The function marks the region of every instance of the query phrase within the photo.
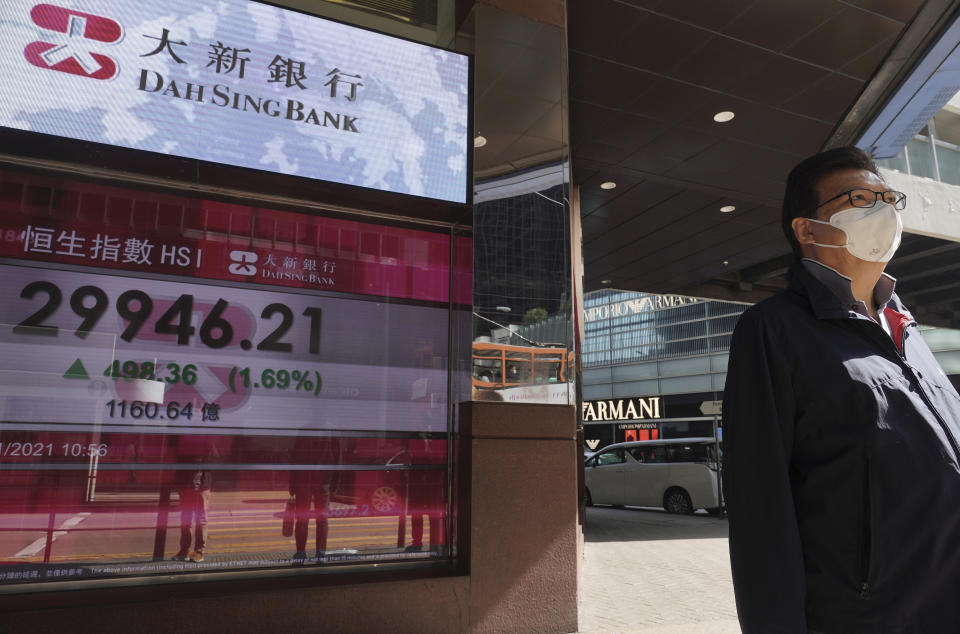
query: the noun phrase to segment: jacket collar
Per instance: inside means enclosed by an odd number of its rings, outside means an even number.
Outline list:
[[[788,275],[789,288],[808,299],[816,316],[821,319],[863,318],[870,319],[866,314],[866,307],[854,298],[849,279],[833,269],[811,259],[803,259],[792,262]],[[902,312],[902,306],[894,293],[895,279],[883,273],[874,290],[874,300],[881,311],[889,303]],[[857,304],[863,306],[859,311]]]

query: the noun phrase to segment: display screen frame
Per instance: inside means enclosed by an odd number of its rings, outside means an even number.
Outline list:
[[[273,567],[254,569],[228,569],[198,573],[185,573],[71,580],[67,579],[47,584],[20,584],[0,585],[0,596],[38,593],[42,596],[62,591],[65,601],[72,590],[81,589],[97,593],[107,588],[115,588],[132,597],[140,591],[136,588],[171,583],[182,588],[181,582],[188,582],[187,588],[201,584],[216,587],[223,583],[245,580],[252,583],[268,578],[296,586],[312,586],[318,583],[343,583],[344,575],[382,582],[384,574],[412,575],[418,577],[452,574],[462,565],[456,553],[458,492],[451,487],[459,480],[450,471],[457,460],[450,452],[445,465],[447,484],[447,537],[450,549],[441,555],[416,560],[342,561],[322,570],[320,579],[314,575],[316,571]],[[282,211],[332,217],[364,223],[372,222],[385,227],[402,227],[454,238],[461,231],[451,227],[432,225],[399,218],[382,218],[372,219],[361,214],[325,213],[319,210],[298,209],[295,205],[287,205]],[[346,292],[331,291],[317,293],[323,296],[351,298],[364,302],[385,302],[389,304],[445,308],[453,314],[458,308],[462,313],[468,307],[453,300],[441,301],[420,300],[380,295],[359,296]],[[424,434],[411,432],[396,432],[372,435],[368,432],[354,432],[347,436],[355,438],[405,438],[422,441]],[[108,186],[138,189],[143,192],[165,193],[167,189],[179,196],[195,198],[196,194],[174,188],[137,187],[125,182],[111,181]],[[40,176],[43,181],[63,181],[63,176],[35,168],[26,170],[21,166],[14,171]],[[98,270],[104,275],[132,279],[149,276],[122,270]],[[447,431],[427,434],[431,439],[446,437],[450,443],[452,433],[449,421]],[[98,179],[74,176],[66,180],[100,185]],[[231,195],[217,198],[239,204],[250,203],[239,196]],[[273,289],[256,283],[250,289],[283,293],[283,289]],[[68,269],[51,262],[44,267],[54,271]],[[194,282],[217,285],[223,282],[198,280]],[[158,275],[160,279],[174,280],[172,276]],[[26,267],[37,266],[31,262],[21,261]],[[438,472],[439,465],[425,472]],[[453,322],[448,320],[448,328],[453,328]],[[202,196],[208,200],[216,197]],[[228,282],[226,286],[237,286]]]

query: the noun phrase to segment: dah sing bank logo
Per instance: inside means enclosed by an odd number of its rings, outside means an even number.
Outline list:
[[[37,4],[30,12],[31,19],[37,26],[51,32],[50,38],[54,42],[44,41],[31,42],[24,50],[24,55],[28,62],[40,68],[101,80],[113,79],[119,73],[119,66],[114,58],[89,50],[94,43],[117,44],[123,37],[123,28],[119,23],[109,18],[46,4]]]
[[[257,274],[257,269],[255,265],[258,260],[258,255],[253,252],[234,250],[228,254],[232,262],[228,268],[229,272],[236,275],[253,276]]]

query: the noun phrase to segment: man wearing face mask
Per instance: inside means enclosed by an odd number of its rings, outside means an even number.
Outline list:
[[[739,619],[744,634],[960,633],[960,403],[960,398],[925,344],[911,314],[894,292],[895,280],[883,271],[899,245],[906,197],[886,186],[870,156],[855,148],[839,148],[810,157],[796,166],[788,176],[781,223],[796,257],[789,272],[789,289],[745,311],[732,338],[723,410],[724,444],[723,486],[730,520],[730,553]]]

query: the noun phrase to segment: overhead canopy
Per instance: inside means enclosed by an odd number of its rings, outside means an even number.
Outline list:
[[[953,0],[744,0],[675,2],[671,0],[568,0],[572,179],[579,186],[583,229],[586,291],[609,287],[747,301],[762,299],[784,285],[783,274],[791,257],[778,221],[786,174],[797,161],[826,147],[856,143],[910,73],[950,27],[959,3]],[[957,326],[959,288],[946,280],[957,277],[959,244],[910,234],[888,270],[905,275],[900,289],[925,306],[928,323]],[[734,119],[717,123],[714,114],[733,111]],[[607,181],[617,183],[613,190],[599,187]]]

